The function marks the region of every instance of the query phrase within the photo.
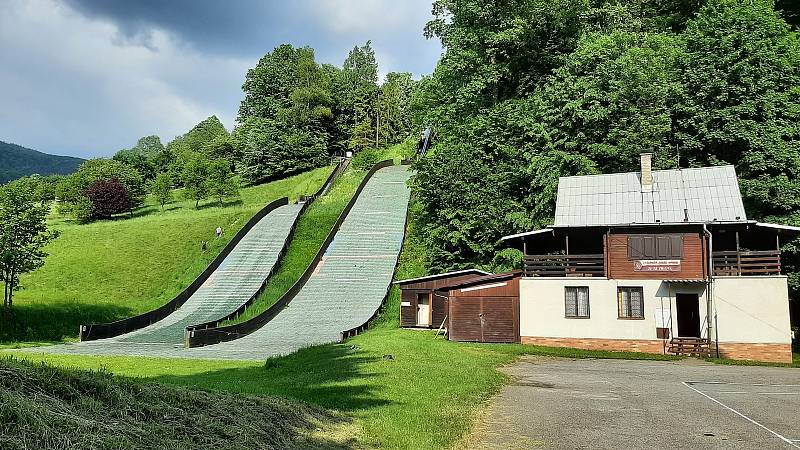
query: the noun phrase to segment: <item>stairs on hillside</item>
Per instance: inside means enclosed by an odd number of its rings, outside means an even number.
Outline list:
[[[707,338],[687,337],[676,337],[671,339],[667,352],[674,355],[678,355],[708,358],[715,355],[715,350],[714,343]]]

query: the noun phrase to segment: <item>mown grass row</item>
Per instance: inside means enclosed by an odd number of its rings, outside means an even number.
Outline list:
[[[0,362],[0,448],[11,450],[36,449],[132,449],[180,449],[213,448],[223,449],[350,448],[349,442],[340,430],[348,428],[350,419],[320,408],[268,397],[248,397],[224,393],[210,393],[178,387],[134,382],[116,377],[107,372],[91,372],[61,369],[3,358]]]

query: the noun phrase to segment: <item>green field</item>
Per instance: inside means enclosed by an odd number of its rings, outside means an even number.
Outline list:
[[[0,342],[37,341],[53,341],[76,338],[80,324],[113,321],[151,310],[169,301],[201,273],[226,243],[254,213],[273,200],[286,196],[295,201],[298,196],[315,193],[329,174],[332,168],[322,168],[278,181],[241,189],[241,198],[221,207],[213,199],[202,202],[196,210],[193,201],[179,200],[166,206],[163,213],[150,198],[144,207],[137,210],[132,218],[126,217],[82,225],[54,213],[49,221],[52,228],[60,231],[61,235],[45,249],[50,255],[41,269],[21,278],[22,289],[16,293],[11,317],[6,311],[0,319]],[[214,231],[218,225],[224,229],[223,237],[216,240]],[[204,239],[209,242],[209,249],[203,254],[200,244]]]

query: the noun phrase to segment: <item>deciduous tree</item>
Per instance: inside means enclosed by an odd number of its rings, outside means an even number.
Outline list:
[[[13,292],[19,288],[20,275],[36,270],[44,264],[44,260],[47,254],[44,250],[45,245],[58,236],[57,232],[48,230],[46,222],[48,207],[40,202],[29,183],[11,183],[0,188],[0,277],[4,285],[4,306],[10,308],[13,304]]]

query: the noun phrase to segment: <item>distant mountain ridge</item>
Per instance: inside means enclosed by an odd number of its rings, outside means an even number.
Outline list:
[[[0,141],[0,184],[25,176],[33,174],[47,175],[56,174],[69,174],[76,171],[85,160],[75,157],[51,155],[14,144]]]

